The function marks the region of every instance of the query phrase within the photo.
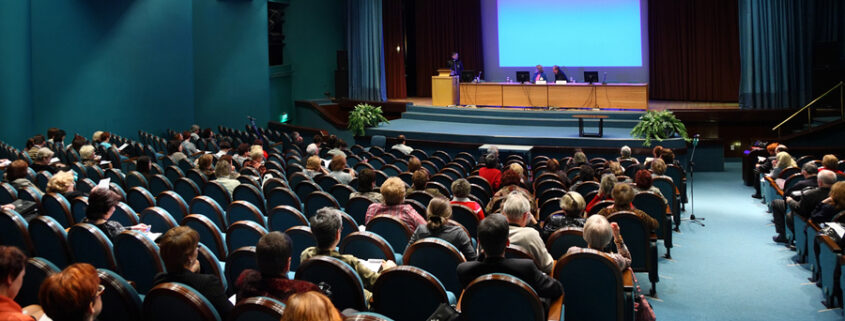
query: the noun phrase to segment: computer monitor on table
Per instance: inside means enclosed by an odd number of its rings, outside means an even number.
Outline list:
[[[530,82],[530,72],[526,71],[517,71],[516,74],[516,78],[517,82],[522,83]]]
[[[585,71],[584,74],[584,82],[592,84],[593,83],[598,83],[599,81],[598,72],[596,71]]]
[[[460,82],[464,82],[464,83],[473,81],[475,77],[475,71],[471,70],[463,70],[460,76]]]

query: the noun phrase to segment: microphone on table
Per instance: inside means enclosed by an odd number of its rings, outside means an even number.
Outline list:
[[[475,79],[476,83],[480,82],[480,76],[482,75],[482,71],[479,71],[477,77]]]

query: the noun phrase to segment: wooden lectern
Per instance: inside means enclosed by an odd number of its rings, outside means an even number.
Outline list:
[[[459,76],[450,76],[451,70],[447,68],[448,69],[438,69],[438,76],[432,76],[432,104],[436,106],[444,106],[457,105],[459,97]]]

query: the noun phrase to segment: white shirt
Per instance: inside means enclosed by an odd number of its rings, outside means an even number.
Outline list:
[[[399,150],[401,152],[406,155],[408,155],[414,150],[411,147],[404,144],[395,144],[397,145],[393,145],[391,148],[395,150]]]

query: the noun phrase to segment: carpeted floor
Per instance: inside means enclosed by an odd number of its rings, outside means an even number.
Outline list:
[[[672,261],[662,258],[664,252],[661,243],[659,247],[660,262],[659,267],[660,281],[657,285],[657,298],[649,298],[659,320],[843,320],[842,309],[827,310],[821,303],[821,289],[808,282],[809,272],[805,265],[797,265],[792,259],[795,253],[782,245],[773,243],[771,237],[775,233],[770,214],[766,213],[764,205],[751,197],[753,189],[742,184],[740,173],[741,164],[737,162],[726,163],[724,172],[702,173],[695,175],[695,216],[706,218],[703,227],[685,220],[681,225],[681,233],[675,233]],[[646,273],[637,274],[644,292],[650,288]],[[687,204],[685,217],[689,216],[692,204]]]

